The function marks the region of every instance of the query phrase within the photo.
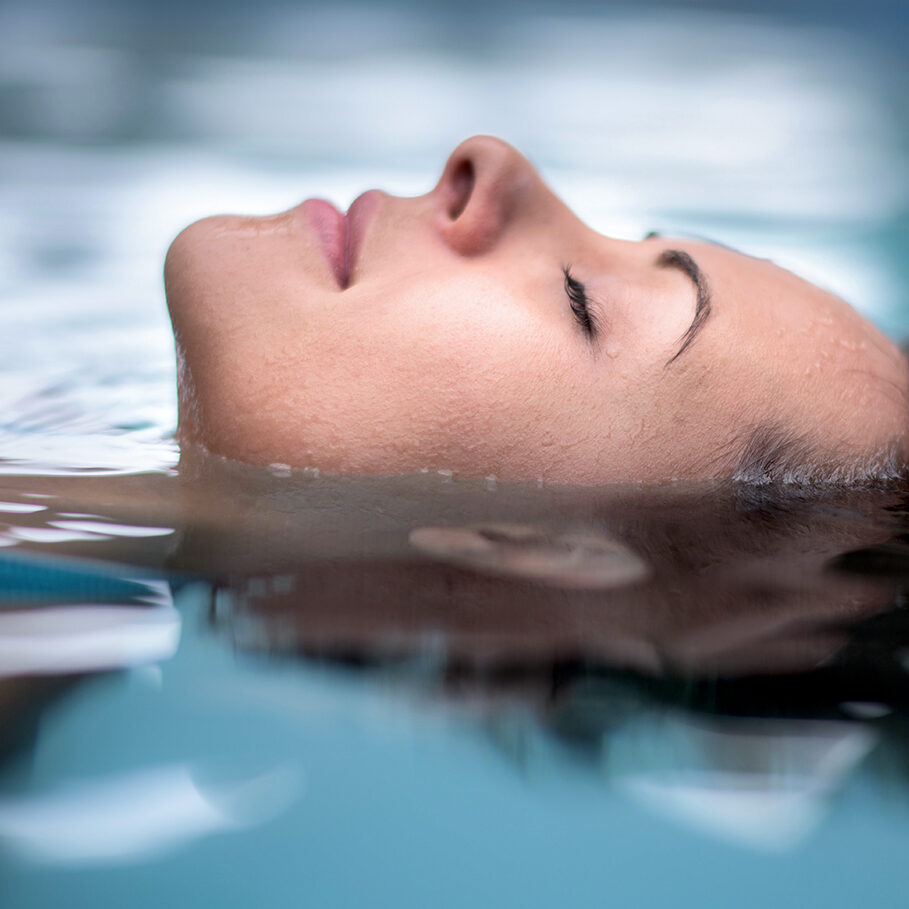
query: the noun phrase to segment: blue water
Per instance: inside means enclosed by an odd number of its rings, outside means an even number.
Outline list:
[[[552,740],[517,706],[492,720],[468,705],[458,709],[416,693],[399,679],[240,656],[203,628],[204,599],[189,590],[176,602],[184,622],[180,649],[156,677],[140,669],[86,682],[43,720],[39,743],[18,775],[22,794],[58,795],[74,785],[109,785],[130,776],[139,792],[161,768],[186,767],[204,792],[218,792],[218,780],[263,778],[271,785],[270,804],[242,822],[193,831],[185,815],[172,806],[168,834],[155,839],[153,822],[145,824],[146,846],[115,854],[120,843],[109,841],[97,856],[79,854],[96,815],[104,813],[102,793],[87,802],[83,831],[66,850],[7,855],[3,862],[4,906],[81,905],[280,905],[301,900],[327,906],[371,905],[603,905],[804,905],[807,900],[833,905],[901,906],[905,899],[904,851],[909,843],[909,812],[905,787],[868,768],[854,769],[830,793],[813,793],[814,805],[789,806],[790,819],[804,807],[810,815],[799,835],[744,842],[643,805],[628,789],[628,779],[685,764],[685,733],[700,722],[645,704],[590,758]],[[782,764],[793,722],[777,721],[777,765]],[[140,797],[135,793],[106,808],[129,814]],[[168,789],[163,787],[159,802],[165,815]],[[784,828],[786,808],[776,820]]]
[[[516,143],[587,222],[621,237],[656,229],[696,232],[774,259],[840,292],[895,338],[909,333],[909,187],[905,5],[804,3],[468,4],[429,12],[411,5],[34,3],[0,6],[0,898],[5,907],[210,905],[427,906],[905,906],[909,834],[904,637],[899,622],[907,584],[905,504],[896,497],[797,506],[798,526],[816,529],[791,585],[793,525],[749,519],[762,503],[727,503],[728,490],[697,491],[661,505],[637,499],[451,483],[441,476],[372,486],[177,461],[172,345],[159,279],[167,242],[188,221],[217,210],[276,212],[314,193],[345,203],[370,185],[413,194],[432,185],[450,147],[470,133],[491,132]],[[579,595],[465,574],[467,608],[489,595],[495,608],[457,610],[428,593],[449,576],[416,560],[406,535],[416,525],[497,522],[544,527],[546,540],[576,527],[659,543],[691,523],[676,564],[641,591],[610,590],[592,607]],[[832,572],[838,555],[857,549],[872,553],[860,576]],[[734,683],[762,669],[785,680],[783,689]],[[843,631],[842,622],[888,615],[884,631]]]

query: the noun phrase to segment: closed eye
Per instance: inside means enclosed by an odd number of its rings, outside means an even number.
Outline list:
[[[593,340],[597,335],[598,327],[596,319],[590,308],[584,284],[573,276],[569,265],[564,265],[562,269],[564,276],[564,287],[573,314],[589,340]]]

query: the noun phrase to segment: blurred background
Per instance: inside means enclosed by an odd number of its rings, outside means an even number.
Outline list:
[[[631,238],[653,229],[701,234],[773,259],[843,294],[895,337],[909,330],[907,69],[908,7],[899,0],[841,3],[812,0],[655,0],[422,4],[406,1],[321,3],[265,0],[261,3],[91,0],[33,0],[0,3],[0,348],[5,374],[0,390],[0,451],[7,459],[88,467],[171,463],[176,455],[168,437],[175,421],[173,357],[159,276],[168,241],[186,222],[216,211],[264,213],[282,210],[313,194],[345,206],[362,190],[377,185],[397,193],[420,193],[433,185],[451,148],[478,131],[499,135],[521,148],[582,217],[601,231]]]

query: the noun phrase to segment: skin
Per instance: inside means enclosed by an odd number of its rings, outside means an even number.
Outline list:
[[[272,217],[218,216],[194,223],[177,236],[166,258],[165,285],[178,348],[181,439],[236,459],[263,464],[276,462],[340,473],[397,474],[430,467],[467,475],[586,484],[726,476],[732,471],[751,431],[763,424],[795,428],[818,462],[834,464],[903,444],[907,421],[907,368],[897,348],[843,301],[773,265],[706,242],[660,237],[634,242],[605,237],[585,225],[551,192],[528,161],[509,145],[489,137],[474,137],[455,148],[435,189],[415,199],[371,192],[372,213],[347,287],[342,289],[322,251],[318,236],[301,207]],[[694,341],[672,361],[695,315],[696,290],[682,271],[658,265],[660,255],[670,249],[687,253],[705,274],[713,299],[712,313]],[[599,331],[589,339],[571,309],[561,268],[565,263],[585,286]]]

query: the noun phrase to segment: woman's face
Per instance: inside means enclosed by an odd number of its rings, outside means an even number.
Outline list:
[[[752,432],[765,425],[795,432],[822,462],[859,458],[902,438],[906,421],[906,369],[897,349],[842,301],[766,261],[703,242],[661,237],[635,242],[611,239],[585,226],[548,188],[526,158],[496,138],[476,137],[455,148],[436,187],[423,197],[397,198],[375,190],[360,196],[345,216],[316,199],[273,217],[212,216],[186,228],[166,256],[165,284],[178,347],[181,438],[242,461],[316,467],[333,472],[393,474],[431,468],[463,474],[585,483],[721,476],[732,472]]]

